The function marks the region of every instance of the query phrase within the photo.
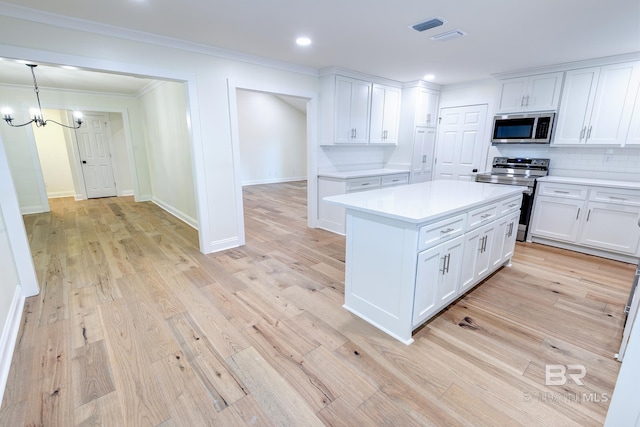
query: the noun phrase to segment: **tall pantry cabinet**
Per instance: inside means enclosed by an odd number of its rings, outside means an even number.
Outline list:
[[[400,129],[400,137],[401,141],[412,143],[411,155],[411,170],[410,183],[429,181],[432,179],[433,166],[436,136],[436,130],[438,122],[440,87],[423,81],[418,81],[404,85],[402,95],[402,107]]]

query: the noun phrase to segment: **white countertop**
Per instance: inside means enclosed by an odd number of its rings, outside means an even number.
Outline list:
[[[401,173],[409,173],[409,171],[405,170],[390,169],[384,168],[382,169],[360,170],[355,171],[339,172],[328,172],[318,173],[318,177],[327,178],[342,179],[359,178],[363,178],[372,176],[376,176],[389,175]]]
[[[609,187],[614,187],[624,189],[640,189],[640,182],[626,181],[580,178],[557,176],[549,175],[537,179],[538,182],[548,182],[557,183],[574,184]]]
[[[465,212],[478,206],[506,197],[522,193],[527,187],[461,181],[441,180],[427,182],[327,197],[322,200],[345,208],[364,212],[417,224],[430,221],[459,212]]]

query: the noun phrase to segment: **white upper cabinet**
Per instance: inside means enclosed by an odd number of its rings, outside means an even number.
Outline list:
[[[371,125],[369,134],[370,138],[369,142],[373,144],[397,144],[398,138],[398,131],[400,108],[401,93],[400,89],[376,84],[373,84],[372,88],[371,109]]]
[[[368,82],[339,76],[336,77],[335,140],[336,143],[368,143],[368,130],[371,94],[371,84]]]
[[[629,129],[626,140],[625,145],[627,146],[636,145],[640,145],[640,86],[636,92],[634,104],[634,108],[631,117]]]
[[[566,77],[557,119],[553,144],[558,145],[570,144],[617,145],[624,145],[632,123],[632,115],[640,78],[640,63],[634,62],[568,71]]]
[[[546,110],[556,110],[559,102],[564,72],[557,72],[516,78],[506,79],[499,81],[498,87],[496,111],[505,113],[512,112],[543,111]]]
[[[438,121],[438,112],[440,91],[423,88],[418,88],[417,99],[415,109],[415,117],[414,124],[417,126],[425,126],[429,128],[433,128],[437,127]]]
[[[333,74],[321,76],[320,85],[319,108],[319,127],[320,145],[329,145],[352,144],[356,145],[397,144],[401,103],[401,88],[383,85],[351,77]]]

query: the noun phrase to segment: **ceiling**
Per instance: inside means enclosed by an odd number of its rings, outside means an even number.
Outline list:
[[[640,51],[640,0],[544,0],[528,1],[506,0],[325,0],[321,1],[303,0],[112,0],[105,2],[78,0],[55,2],[48,0],[0,1],[0,15],[4,6],[13,5],[49,13],[48,22],[56,22],[60,15],[107,25],[267,58],[317,69],[334,66],[403,82],[419,80],[426,74],[435,74],[434,83],[444,85],[490,78],[493,74]],[[96,91],[137,91],[150,82],[118,76],[39,67],[36,71],[41,86],[64,87],[72,80],[79,88],[86,86],[85,80],[98,80]],[[1,83],[15,78],[24,79],[23,84],[30,84],[30,74],[26,67],[0,61]],[[436,16],[444,19],[446,24],[421,33],[408,28],[413,24]],[[459,28],[468,34],[464,37],[444,42],[431,41],[430,36]],[[305,47],[297,46],[294,41],[299,35],[312,38],[312,45]],[[27,76],[12,77],[17,72]]]

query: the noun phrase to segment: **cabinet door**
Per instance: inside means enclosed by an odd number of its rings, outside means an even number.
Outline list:
[[[585,202],[581,200],[564,199],[560,197],[540,196],[536,196],[535,201],[534,213],[531,228],[531,234],[537,236],[576,243],[578,234],[580,221],[580,216],[584,209]]]
[[[432,128],[437,127],[438,121],[439,93],[440,92],[428,89],[420,88],[417,97],[415,119],[415,124],[419,126],[424,126]]]
[[[336,143],[368,143],[369,106],[371,94],[371,86],[368,82],[342,77],[336,77],[335,133],[335,139]]]
[[[413,326],[415,327],[443,308],[456,298],[458,294],[458,285],[460,274],[460,267],[463,260],[464,236],[461,236],[422,252],[418,256],[413,316]]]
[[[503,79],[499,84],[497,95],[497,112],[518,112],[523,111],[524,107],[525,95],[528,83],[528,77],[521,77],[523,78]]]
[[[442,273],[445,263],[444,244],[442,244],[422,252],[418,255],[413,313],[413,325],[416,326],[436,312],[437,296],[437,289],[439,284],[442,280]]]
[[[460,286],[458,294],[462,294],[472,288],[485,275],[489,272],[491,267],[491,256],[498,223],[495,221],[479,228],[469,233],[465,234],[464,252],[461,269]]]
[[[630,121],[629,129],[625,143],[626,146],[635,145],[640,145],[640,87],[636,92],[634,103],[634,107]]]
[[[371,114],[370,139],[370,143],[376,143],[397,144],[397,140],[400,106],[400,90],[395,88],[378,85],[374,84],[372,90]]]
[[[635,100],[634,96],[637,92],[640,67],[634,63],[625,63],[602,67],[599,76],[596,95],[585,138],[587,144],[614,144],[619,145],[623,144],[626,138],[631,120],[631,116]]]
[[[525,106],[527,111],[556,110],[558,106],[564,72],[554,73],[530,76],[527,88],[527,92],[525,95]]]
[[[555,129],[554,144],[577,144],[584,143],[587,132],[587,123],[593,104],[600,67],[569,71],[566,75],[564,87],[562,94],[558,116],[558,121]]]
[[[640,240],[640,227],[638,224],[640,217],[640,207],[636,206],[626,206],[621,204],[617,204],[596,202],[589,202],[587,206],[587,214],[583,228],[580,236],[579,243],[612,251],[629,254],[636,254]]]
[[[442,309],[458,297],[458,286],[463,257],[464,241],[464,236],[460,236],[444,244],[445,248],[444,253],[444,261],[442,275],[437,291],[436,300],[437,310]]]
[[[434,153],[436,132],[434,128],[420,127],[416,127],[414,133],[414,139],[413,154],[411,176],[411,183],[430,181],[432,176],[433,158]]]
[[[504,242],[502,246],[502,261],[503,263],[507,261],[512,258],[515,250],[516,241],[520,216],[520,210],[518,212],[508,217],[506,227],[505,226]]]

